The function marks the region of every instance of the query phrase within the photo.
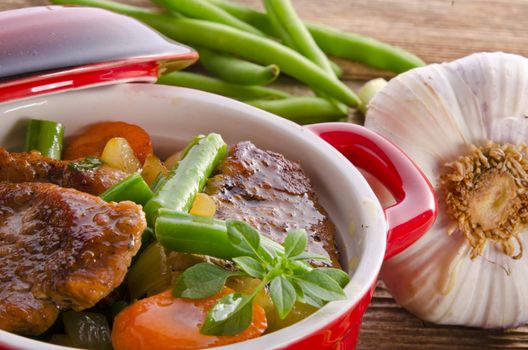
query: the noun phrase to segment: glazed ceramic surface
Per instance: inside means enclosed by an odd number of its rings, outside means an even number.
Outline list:
[[[3,126],[0,131],[0,144],[11,150],[21,149],[26,122],[30,117],[59,121],[64,124],[67,136],[77,134],[87,125],[100,121],[119,120],[140,125],[152,135],[155,151],[162,156],[179,149],[196,134],[214,132],[220,133],[229,144],[248,139],[261,148],[281,153],[290,159],[300,161],[302,167],[312,180],[317,195],[337,227],[337,242],[343,267],[352,277],[345,290],[348,299],[330,303],[308,318],[292,326],[250,341],[220,348],[233,350],[252,349],[307,349],[309,343],[315,349],[353,349],[359,328],[361,317],[370,299],[373,287],[385,255],[388,227],[384,212],[371,189],[359,171],[339,152],[318,136],[325,138],[325,133],[341,130],[339,135],[346,136],[363,128],[349,124],[337,123],[306,128],[236,101],[203,92],[187,89],[136,83],[79,90],[13,101],[0,104],[0,114]],[[38,342],[12,334],[0,331],[0,346],[19,349],[65,349],[58,346]],[[426,202],[416,204],[427,206],[423,210],[433,216],[431,209],[433,194],[425,193]],[[394,169],[380,169],[388,174],[394,173]],[[376,148],[382,147],[375,141],[371,141]],[[410,169],[411,173],[420,175],[416,169]],[[412,218],[403,218],[404,223]],[[376,150],[366,152],[376,154]],[[412,166],[409,160],[408,171]]]

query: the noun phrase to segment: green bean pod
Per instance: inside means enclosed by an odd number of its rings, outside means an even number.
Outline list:
[[[127,200],[133,201],[137,204],[143,205],[149,201],[153,197],[153,193],[148,185],[139,173],[134,173],[117,183],[98,196],[106,201],[112,201],[117,202]]]
[[[163,181],[154,195],[146,204],[144,208],[149,226],[153,226],[157,218],[159,209],[164,208],[185,212],[188,212],[197,193],[202,190],[208,178],[225,156],[227,150],[227,146],[220,135],[212,133],[202,139],[188,151],[187,155],[180,161],[175,169],[171,170],[168,176]]]
[[[212,256],[224,259],[231,259],[235,257],[247,255],[247,253],[239,249],[231,243],[228,237],[226,225],[224,221],[212,218],[206,218],[194,216],[184,213],[165,209],[161,209],[155,225],[155,231],[158,242],[168,249],[180,252]],[[283,247],[275,242],[261,235],[261,244],[267,251],[276,252],[284,252]]]
[[[176,17],[110,1],[98,0],[52,0],[56,3],[80,4],[104,8],[120,13],[132,16],[171,38],[184,43],[229,53],[242,57],[263,65],[277,64],[281,71],[305,83],[313,88],[350,106],[355,107],[359,102],[358,97],[347,86],[295,51],[272,40],[249,33],[221,24],[193,19]]]
[[[55,159],[61,159],[61,156],[63,144],[64,128],[62,124],[56,122],[44,120],[31,119],[28,124],[26,133],[25,144],[25,150],[28,152],[34,150],[39,151],[43,156]]]
[[[203,48],[199,48],[195,47],[200,56],[200,63],[210,72],[227,82],[242,85],[265,85],[271,83],[278,77],[280,70],[278,66],[274,64],[266,66],[258,65],[248,61],[242,60],[232,56]]]
[[[387,44],[375,39],[356,34],[343,32],[324,26],[309,23],[305,23],[307,27],[317,44],[326,54],[363,63],[372,67],[399,73],[418,67],[425,65],[424,61],[415,55],[403,49]],[[226,0],[207,0],[239,19],[252,25],[268,35],[274,36],[278,36],[278,34],[268,18],[265,14],[245,6]]]
[[[203,0],[152,0],[157,4],[175,12],[180,13],[188,17],[210,21],[225,24],[241,30],[247,32],[257,35],[264,36],[264,33],[245,22],[238,19],[214,4]]]
[[[221,80],[198,74],[186,72],[174,72],[160,77],[157,82],[159,84],[171,85],[192,88],[201,90],[237,99],[242,101],[256,99],[280,99],[290,97],[292,96],[279,90],[258,86],[249,86],[232,84]]]
[[[326,99],[317,97],[294,97],[278,100],[251,100],[245,102],[253,106],[301,124],[308,124],[324,122],[336,121],[347,116],[347,112],[343,110],[334,103]]]
[[[290,1],[291,0],[264,0],[265,7],[272,24],[276,30],[283,29],[286,33],[291,44],[286,44],[299,52],[330,74],[334,75],[333,70],[327,57],[317,45],[306,27],[297,14]]]

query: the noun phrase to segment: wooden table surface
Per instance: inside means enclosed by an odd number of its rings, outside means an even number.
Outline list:
[[[528,56],[528,36],[526,32],[526,16],[528,12],[528,0],[324,0],[292,0],[303,19],[331,25],[340,29],[372,36],[412,51],[429,63],[450,60],[478,51],[505,51]],[[491,331],[460,327],[440,326],[421,321],[397,305],[380,282],[371,305],[365,314],[358,349],[380,350],[419,349],[528,349],[528,326],[506,331]],[[357,64],[346,63],[346,76],[352,86],[357,84],[353,81],[388,74],[363,67]],[[46,0],[1,0],[0,10],[46,4]],[[128,3],[147,6],[148,0],[122,0]],[[260,7],[259,0],[239,0],[240,2]],[[304,92],[302,87],[290,84],[289,89]]]

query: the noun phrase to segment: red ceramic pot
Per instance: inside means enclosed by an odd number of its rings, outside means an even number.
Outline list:
[[[94,44],[90,55],[76,57],[77,61],[61,61],[65,52],[50,51],[46,66],[37,62],[0,72],[0,111],[3,127],[0,131],[0,144],[10,149],[22,146],[24,126],[20,121],[29,117],[55,120],[63,123],[67,134],[75,134],[87,124],[110,120],[121,120],[140,125],[152,135],[155,148],[162,156],[179,148],[196,134],[214,132],[220,133],[228,143],[249,139],[261,148],[275,151],[298,161],[312,180],[316,193],[337,228],[337,241],[343,267],[352,278],[344,290],[348,299],[329,303],[311,316],[289,327],[249,341],[219,348],[225,350],[262,349],[354,349],[363,315],[370,301],[382,262],[409,246],[425,232],[436,217],[436,200],[430,184],[410,159],[391,143],[363,127],[346,123],[326,123],[304,127],[234,100],[195,90],[141,83],[155,80],[160,70],[169,67],[181,68],[196,59],[196,54],[187,48],[166,41],[136,21],[100,10],[77,8],[47,7],[0,13],[0,27],[5,28],[16,27],[20,38],[25,40],[25,25],[37,16],[43,24],[38,41],[27,40],[24,46],[41,45],[51,30],[60,34],[68,28],[95,26],[106,21],[114,21],[105,37],[121,43],[132,32],[149,37],[156,45],[145,47],[133,42],[119,52],[99,52],[112,43]],[[0,330],[0,348],[15,349],[66,349],[6,332]],[[382,208],[372,189],[356,167],[361,168],[379,180],[394,196],[396,203],[388,208]],[[68,40],[81,47],[86,38],[80,35],[75,38],[51,40],[50,45],[61,47]],[[0,56],[0,66],[5,67],[4,58]],[[110,33],[120,27],[125,32]],[[76,18],[75,24],[68,22],[68,18]],[[48,17],[42,20],[43,11]],[[4,39],[0,31],[0,42]]]

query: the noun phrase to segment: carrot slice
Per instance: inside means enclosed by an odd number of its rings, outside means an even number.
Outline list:
[[[264,310],[254,302],[253,309],[253,321],[247,329],[235,336],[210,336],[201,334],[200,329],[206,317],[208,312],[221,297],[232,292],[230,288],[223,288],[217,295],[208,298],[200,299],[174,298],[170,290],[138,301],[120,312],[115,319],[112,332],[112,342],[115,350],[163,349],[170,350],[185,350],[200,349],[230,344],[243,341],[260,336],[266,330],[267,324]]]
[[[70,141],[64,150],[63,155],[63,159],[72,160],[82,158],[89,156],[100,156],[108,140],[117,137],[122,137],[126,139],[130,145],[139,161],[143,164],[147,156],[153,152],[151,140],[149,134],[142,128],[136,125],[123,122],[102,122],[91,126],[85,131]]]

